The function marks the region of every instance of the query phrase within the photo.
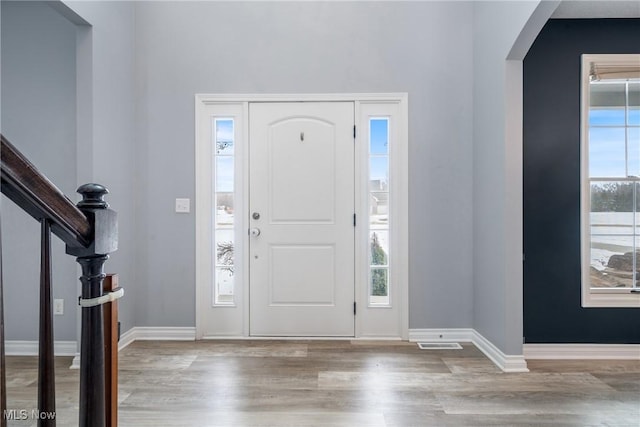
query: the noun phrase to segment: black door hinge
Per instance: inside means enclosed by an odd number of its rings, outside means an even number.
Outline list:
[[[355,140],[356,137],[356,127],[354,124],[353,129],[353,136]]]
[[[356,314],[356,302],[354,302],[353,307],[353,311],[355,317]]]
[[[354,212],[353,217],[353,225],[355,228],[356,224],[356,215]]]

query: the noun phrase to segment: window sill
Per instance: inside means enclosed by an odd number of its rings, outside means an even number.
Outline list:
[[[606,293],[583,290],[582,301],[582,308],[595,308],[599,307],[603,308],[607,307],[612,308],[640,308],[640,294],[636,293]]]

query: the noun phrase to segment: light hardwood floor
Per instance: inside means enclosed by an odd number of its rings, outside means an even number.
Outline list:
[[[479,426],[640,426],[640,361],[529,361],[530,373],[503,374],[472,344],[463,344],[463,350],[419,350],[416,345],[404,342],[320,341],[243,341],[145,342],[134,342],[120,353],[120,426],[190,427],[207,426]],[[33,357],[7,357],[8,408],[33,410],[36,406],[37,360]],[[57,426],[77,426],[78,388],[78,371],[68,369],[71,358],[57,358]],[[9,422],[15,426],[36,426],[33,420]]]

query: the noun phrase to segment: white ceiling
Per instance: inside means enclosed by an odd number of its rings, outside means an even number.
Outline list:
[[[640,0],[630,1],[626,0],[622,1],[614,0],[563,0],[555,11],[551,17],[556,19],[589,18],[640,18]]]

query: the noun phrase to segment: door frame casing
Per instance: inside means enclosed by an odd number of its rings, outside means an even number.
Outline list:
[[[366,195],[368,182],[365,153],[366,144],[361,141],[365,113],[383,115],[392,109],[397,126],[394,135],[395,143],[390,155],[390,172],[393,177],[390,190],[391,216],[396,218],[390,225],[390,231],[395,238],[390,244],[392,284],[398,287],[391,307],[375,307],[368,304],[368,255],[368,227],[356,227],[355,258],[355,301],[358,307],[355,322],[355,338],[408,339],[408,119],[408,93],[372,93],[360,94],[348,93],[344,94],[195,94],[195,148],[196,282],[196,339],[231,338],[254,338],[249,335],[249,264],[248,259],[249,233],[236,233],[236,268],[239,280],[236,284],[236,300],[234,305],[212,307],[210,293],[213,276],[211,261],[213,257],[212,232],[212,151],[206,129],[213,115],[230,116],[221,113],[226,107],[240,115],[239,123],[242,128],[236,133],[241,139],[236,146],[236,171],[235,204],[240,215],[236,216],[237,230],[248,230],[249,182],[248,136],[250,103],[287,102],[353,102],[355,107],[355,124],[359,130],[356,135],[355,184],[355,203],[360,225],[365,223],[367,216]],[[212,322],[220,326],[212,333],[207,326]],[[380,326],[393,322],[393,333]],[[381,113],[375,113],[377,105]]]

